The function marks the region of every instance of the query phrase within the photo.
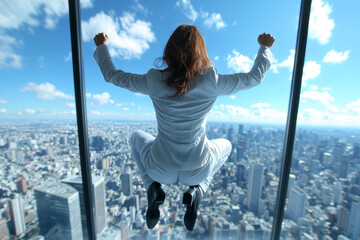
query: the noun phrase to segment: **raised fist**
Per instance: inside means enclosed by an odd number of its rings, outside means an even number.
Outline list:
[[[271,48],[275,41],[275,38],[270,34],[264,33],[260,35],[259,34],[258,40],[257,38],[259,44],[262,45],[264,45],[270,48]]]
[[[109,40],[109,38],[106,34],[102,32],[103,33],[98,33],[96,36],[95,34],[94,41],[96,45],[97,46],[98,46],[102,44],[108,44]]]

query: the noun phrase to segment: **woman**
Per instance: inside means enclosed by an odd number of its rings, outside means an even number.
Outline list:
[[[241,90],[250,88],[259,84],[263,79],[272,62],[273,56],[269,49],[273,44],[275,40],[270,34],[263,34],[258,37],[260,48],[253,67],[250,72],[227,75],[218,74],[208,58],[207,53],[203,39],[196,27],[189,25],[180,25],[169,38],[162,59],[166,66],[164,70],[151,69],[145,74],[141,75],[124,72],[115,68],[106,45],[109,41],[108,36],[102,32],[93,37],[97,47],[94,56],[104,76],[105,80],[130,91],[149,95],[154,105],[158,126],[158,134],[156,138],[142,131],[135,132],[131,137],[131,146],[133,158],[137,163],[143,181],[147,190],[148,202],[148,209],[146,215],[147,226],[150,230],[156,225],[160,217],[159,205],[164,203],[165,195],[160,184],[173,184],[179,182],[191,187],[183,194],[183,202],[187,207],[184,217],[184,223],[187,229],[191,231],[195,226],[199,204],[213,177],[229,156],[232,147],[230,141],[223,139],[207,140],[205,128],[207,116],[218,96],[233,94]]]

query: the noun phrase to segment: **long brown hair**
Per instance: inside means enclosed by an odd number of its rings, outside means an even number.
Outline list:
[[[166,84],[176,89],[174,97],[183,95],[191,89],[192,85],[192,81],[201,70],[211,65],[211,63],[208,57],[204,41],[199,31],[195,26],[182,24],[177,28],[170,37],[164,50],[163,57],[159,59],[168,66],[162,71],[170,73],[169,77],[165,80]]]

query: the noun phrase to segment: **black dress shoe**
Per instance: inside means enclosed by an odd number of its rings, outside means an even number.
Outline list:
[[[200,202],[202,198],[201,190],[200,190],[199,186],[192,186],[184,193],[183,198],[183,204],[188,206],[185,214],[184,217],[184,223],[186,227],[189,231],[193,231],[196,222],[198,209]]]
[[[159,206],[160,205],[164,203],[165,196],[165,192],[161,189],[161,184],[157,182],[153,182],[147,191],[148,203],[148,208],[146,214],[146,220],[148,228],[150,229],[154,228],[158,221],[160,217],[160,212],[158,208]]]

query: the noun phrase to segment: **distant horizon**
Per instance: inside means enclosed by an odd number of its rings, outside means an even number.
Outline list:
[[[138,0],[115,1],[81,0],[82,49],[84,68],[87,116],[90,119],[155,119],[155,111],[150,98],[141,94],[130,92],[105,82],[100,70],[92,56],[96,48],[92,37],[99,32],[106,32],[110,39],[108,47],[116,67],[126,72],[145,74],[150,68],[154,68],[154,60],[161,57],[168,38],[177,26],[184,23],[196,26],[204,38],[209,58],[220,74],[230,74],[249,71],[253,65],[259,46],[257,42],[258,35],[264,32],[272,33],[276,40],[272,49],[275,59],[264,80],[259,86],[228,96],[219,97],[215,102],[209,114],[209,120],[214,121],[262,122],[279,124],[286,123],[294,59],[300,8],[300,2],[284,1],[275,2],[230,0],[222,2],[212,0],[204,1],[184,0],[153,2]],[[75,118],[75,104],[68,6],[67,0],[49,1],[28,1],[26,5],[21,1],[5,1],[0,8],[0,41],[0,119],[24,119]],[[360,22],[360,15],[356,12],[360,7],[360,1],[313,0],[312,4],[303,72],[298,118],[299,124],[323,126],[360,126],[360,105],[358,73],[358,61],[360,32],[356,30],[356,22]]]
[[[207,124],[220,124],[247,125],[255,125],[259,126],[263,125],[267,126],[286,127],[286,123],[275,123],[245,122],[223,121],[218,121],[207,121]],[[76,119],[0,119],[0,123],[13,122],[71,122],[75,124],[77,123]],[[331,128],[334,129],[338,128],[343,129],[353,129],[360,130],[360,126],[356,125],[357,126],[343,125],[331,125],[301,124],[297,123],[296,126],[299,127],[314,128],[314,127],[323,129],[327,129]],[[110,121],[116,122],[139,123],[152,123],[156,124],[158,122],[155,120],[143,120],[135,119],[133,120],[129,119],[88,119],[87,123],[96,122],[112,122]]]

